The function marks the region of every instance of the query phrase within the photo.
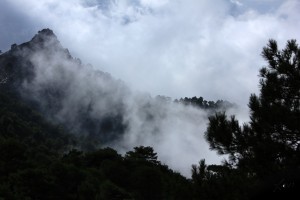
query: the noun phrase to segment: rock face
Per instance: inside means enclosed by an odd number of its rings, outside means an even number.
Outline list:
[[[63,48],[53,31],[49,29],[43,29],[36,34],[30,41],[19,45],[13,44],[10,50],[0,55],[0,79],[1,87],[17,94],[30,105],[33,106],[45,115],[48,120],[69,130],[83,136],[83,138],[93,138],[101,143],[112,140],[119,137],[126,130],[126,124],[123,122],[124,102],[129,91],[127,87],[121,82],[114,79],[108,74],[98,70],[94,70],[93,67],[82,65],[79,60],[72,57],[67,49]]]
[[[53,31],[51,29],[45,28],[47,29],[43,29],[40,31],[38,31],[38,35],[37,33],[32,40],[34,41],[36,39],[40,38],[44,39],[45,37],[56,38],[57,38]]]
[[[57,45],[59,42],[57,38],[57,37],[52,30],[47,28],[48,29],[43,29],[39,31],[38,32],[32,39],[29,43],[40,44],[46,43],[50,41],[51,40],[55,41]]]
[[[21,82],[25,80],[29,80],[33,79],[34,73],[34,67],[31,61],[31,56],[37,53],[51,54],[55,53],[65,57],[67,59],[72,59],[72,58],[68,50],[63,48],[55,35],[52,30],[48,29],[44,29],[40,31],[29,41],[19,45],[13,43],[10,50],[0,55],[0,75],[6,77],[9,83],[10,83],[16,87],[20,87]]]

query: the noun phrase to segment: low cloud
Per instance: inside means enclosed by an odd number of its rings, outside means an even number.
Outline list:
[[[82,59],[84,63],[91,63],[93,70],[82,72],[74,75],[72,67],[67,67],[74,80],[89,76],[89,81],[71,84],[70,94],[77,95],[66,101],[67,106],[70,102],[81,99],[85,102],[89,102],[88,96],[96,99],[98,96],[88,89],[96,87],[102,87],[92,81],[94,69],[103,71],[108,72],[113,76],[124,81],[135,95],[130,96],[130,100],[125,99],[127,116],[124,120],[130,121],[129,131],[124,137],[122,142],[125,147],[134,145],[139,142],[154,146],[160,157],[176,169],[180,169],[186,174],[190,164],[182,168],[177,154],[187,159],[186,163],[195,163],[203,157],[213,160],[218,157],[211,155],[206,143],[201,139],[205,130],[207,119],[202,111],[171,105],[164,105],[165,116],[155,116],[156,120],[143,124],[141,120],[145,117],[141,111],[145,101],[150,101],[155,112],[160,113],[160,105],[144,97],[135,94],[146,92],[151,96],[162,95],[170,96],[174,98],[200,96],[212,100],[222,99],[237,103],[242,110],[236,113],[243,122],[247,121],[248,111],[247,105],[250,94],[258,92],[258,70],[265,64],[260,55],[262,48],[267,42],[269,38],[274,38],[282,48],[288,39],[294,38],[300,41],[299,35],[300,19],[300,2],[296,0],[265,0],[261,1],[255,0],[236,1],[224,0],[211,1],[185,0],[172,1],[166,0],[161,1],[151,0],[116,0],[112,1],[104,0],[75,0],[69,1],[47,0],[43,1],[31,0],[26,1],[16,0],[6,1],[1,2],[1,9],[0,22],[7,22],[5,27],[1,28],[1,35],[6,42],[1,44],[0,48],[4,50],[8,48],[8,42],[13,43],[29,39],[27,35],[36,33],[40,29],[47,27],[53,29],[64,46],[69,48],[71,54]],[[175,152],[167,158],[167,150]],[[163,134],[156,134],[156,125]],[[91,93],[76,93],[85,89]],[[140,131],[149,133],[139,135]],[[66,78],[59,74],[57,78]],[[5,12],[4,8],[13,12]],[[132,106],[136,103],[138,107]],[[176,148],[177,144],[182,146]]]
[[[190,176],[190,167],[204,157],[208,163],[220,163],[222,158],[217,156],[215,152],[210,151],[204,136],[210,113],[198,107],[173,102],[170,98],[159,96],[154,98],[145,93],[134,92],[121,81],[115,79],[108,74],[98,70],[89,65],[83,65],[80,60],[72,58],[67,49],[63,48],[55,36],[51,36],[51,30],[45,30],[38,34],[30,42],[15,48],[17,54],[22,56],[24,62],[23,67],[27,69],[34,69],[32,78],[25,78],[20,91],[24,98],[38,106],[47,119],[54,123],[62,126],[79,137],[84,136],[103,146],[113,147],[123,154],[137,146],[152,146],[158,152],[158,156],[161,161],[186,176]],[[85,142],[78,147],[84,148]]]
[[[123,153],[138,145],[151,146],[158,152],[158,158],[173,169],[180,172],[186,176],[190,176],[191,169],[191,165],[204,158],[208,164],[220,164],[224,157],[219,157],[216,153],[209,150],[209,146],[204,137],[208,121],[208,113],[205,111],[195,107],[158,99],[153,99],[143,95],[138,95],[133,97],[134,100],[129,103],[127,112],[125,115],[129,125],[128,130],[122,138],[115,143],[109,144]]]

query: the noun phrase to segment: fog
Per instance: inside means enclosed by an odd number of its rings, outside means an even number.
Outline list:
[[[124,152],[137,145],[152,146],[158,154],[158,159],[169,166],[174,170],[181,172],[184,176],[190,176],[191,165],[197,163],[201,159],[206,159],[206,162],[212,164],[212,163],[219,164],[223,158],[217,156],[215,152],[210,151],[207,143],[204,138],[204,133],[206,129],[208,121],[208,113],[198,108],[191,106],[185,106],[182,104],[174,103],[157,99],[150,99],[141,94],[129,103],[129,108],[126,114],[126,119],[129,123],[129,128],[123,138],[112,145],[122,152]]]
[[[158,154],[158,159],[163,163],[168,165],[174,170],[179,172],[188,177],[190,177],[191,165],[197,163],[201,159],[206,159],[208,164],[219,164],[223,158],[219,157],[216,153],[209,150],[209,146],[203,137],[207,126],[209,113],[197,107],[180,103],[176,103],[170,98],[162,96],[153,97],[147,93],[133,91],[122,81],[116,79],[110,75],[95,69],[93,66],[82,64],[80,60],[72,58],[68,51],[63,48],[55,36],[47,37],[41,34],[37,34],[30,43],[34,44],[34,48],[23,48],[21,54],[28,58],[34,69],[34,78],[25,80],[22,85],[22,94],[24,98],[33,100],[41,106],[42,112],[46,115],[47,119],[56,124],[61,124],[68,128],[71,132],[78,135],[99,134],[108,134],[98,127],[91,128],[86,126],[84,121],[87,117],[100,121],[108,116],[114,118],[118,116],[123,116],[116,119],[122,121],[120,123],[126,127],[123,133],[109,132],[112,136],[105,137],[106,139],[102,141],[99,147],[103,147],[107,146],[115,148],[120,153],[124,153],[132,149],[137,146],[151,146]],[[34,41],[44,41],[37,43]]]
[[[2,51],[8,50],[11,44],[29,40],[39,30],[48,27],[54,30],[63,46],[68,48],[72,55],[81,59],[83,64],[76,60],[65,60],[68,54],[63,55],[54,52],[38,53],[31,56],[31,61],[36,67],[36,78],[31,82],[23,82],[24,95],[40,101],[49,119],[61,123],[73,124],[70,129],[85,135],[88,122],[78,122],[82,116],[103,119],[109,116],[117,118],[121,115],[121,125],[126,125],[125,134],[120,138],[106,144],[117,148],[121,153],[139,145],[149,145],[154,147],[162,161],[186,175],[189,174],[191,164],[196,163],[204,157],[208,163],[218,163],[222,159],[210,151],[203,137],[207,124],[207,113],[195,108],[172,103],[158,101],[155,97],[160,94],[174,98],[200,96],[208,100],[224,99],[237,104],[238,108],[227,110],[228,114],[234,114],[241,123],[248,121],[249,111],[247,105],[251,93],[258,93],[258,71],[265,64],[260,54],[270,38],[276,39],[281,47],[290,39],[295,38],[299,43],[300,9],[300,1],[296,0],[200,0],[87,0],[47,0],[43,1],[33,0],[24,1],[18,0],[5,0],[0,2],[0,32],[1,36],[0,47]],[[52,88],[61,87],[62,93],[51,93]],[[49,91],[51,95],[45,97],[45,89]],[[59,96],[62,101],[56,102],[55,95]],[[101,130],[101,128],[95,126],[95,130]]]

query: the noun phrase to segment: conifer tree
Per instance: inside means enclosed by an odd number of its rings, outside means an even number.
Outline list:
[[[233,115],[229,120],[225,113],[219,113],[209,118],[209,124],[206,133],[206,138],[209,142],[212,149],[216,150],[221,154],[229,154],[229,160],[231,164],[246,170],[258,176],[265,176],[272,173],[292,169],[296,169],[300,162],[300,73],[299,64],[300,60],[299,47],[295,40],[291,40],[287,42],[285,49],[279,50],[276,40],[269,40],[268,45],[263,48],[262,55],[268,65],[264,67],[260,70],[260,95],[251,94],[249,103],[250,113],[250,124],[245,124],[241,127]]]

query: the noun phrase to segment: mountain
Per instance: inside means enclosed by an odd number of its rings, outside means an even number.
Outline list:
[[[17,94],[29,105],[44,115],[49,121],[62,126],[67,130],[90,140],[98,141],[102,143],[113,140],[125,131],[127,125],[123,122],[124,102],[129,93],[129,89],[120,81],[115,80],[108,74],[98,70],[94,70],[92,66],[84,66],[79,60],[72,57],[67,49],[63,48],[53,31],[49,29],[43,29],[36,34],[30,41],[19,45],[13,44],[10,50],[0,55],[0,69],[1,87],[5,87],[8,90]]]

